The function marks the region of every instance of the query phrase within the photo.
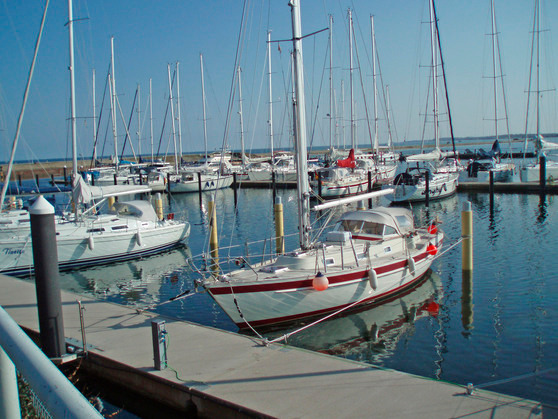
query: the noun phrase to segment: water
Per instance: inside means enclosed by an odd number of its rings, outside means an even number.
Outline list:
[[[554,258],[558,253],[558,203],[555,195],[541,199],[538,195],[495,195],[494,211],[490,212],[489,195],[468,193],[431,203],[429,210],[423,205],[414,205],[415,219],[424,221],[438,216],[449,244],[455,243],[461,235],[461,209],[465,200],[472,203],[474,226],[474,271],[471,278],[463,278],[461,268],[461,249],[459,245],[434,262],[431,274],[423,284],[410,293],[385,305],[351,314],[317,325],[289,338],[289,344],[436,379],[462,384],[472,383],[477,385],[538,372],[542,374],[487,387],[495,391],[536,400],[554,406],[558,405],[558,369],[546,371],[558,367],[558,265]],[[208,225],[205,211],[209,195],[204,194],[201,208],[197,194],[174,195],[167,209],[192,223],[188,247],[141,260],[61,274],[63,288],[120,304],[142,307],[163,304],[151,309],[158,313],[226,330],[237,331],[236,327],[206,293],[200,292],[173,302],[165,303],[171,298],[194,288],[197,275],[186,262],[188,257],[202,254],[207,246]],[[272,192],[267,189],[239,190],[236,210],[233,190],[220,191],[216,198],[221,246],[239,245],[230,253],[243,254],[245,242],[259,240],[259,254],[263,251],[264,242],[269,253],[269,238],[274,235]],[[293,234],[287,241],[286,249],[297,247],[295,190],[280,190],[284,208],[286,234]],[[387,200],[375,199],[374,205],[387,205]],[[283,332],[266,335],[273,338]]]

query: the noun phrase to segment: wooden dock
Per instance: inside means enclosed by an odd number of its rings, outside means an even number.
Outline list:
[[[215,417],[254,417],[309,418],[342,417],[450,418],[461,417],[490,418],[528,418],[557,415],[557,411],[544,407],[540,403],[479,389],[469,396],[463,386],[421,377],[278,344],[264,346],[256,339],[146,312],[140,314],[136,310],[63,292],[62,297],[65,336],[73,345],[82,341],[77,300],[81,300],[84,306],[88,356],[81,361],[81,368],[88,374],[100,376],[122,387],[124,392],[137,393],[154,404],[169,406],[182,412],[184,416]],[[0,275],[0,304],[27,332],[36,337],[39,328],[34,283]],[[168,339],[168,368],[160,371],[154,369],[151,321],[165,319]]]

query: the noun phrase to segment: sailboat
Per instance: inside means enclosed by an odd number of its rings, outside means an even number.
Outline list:
[[[347,158],[339,160],[334,164],[330,166],[316,170],[314,178],[310,184],[314,193],[323,198],[336,198],[349,196],[363,193],[368,191],[372,186],[376,179],[376,166],[374,160],[365,158],[361,155],[360,159],[356,157],[356,127],[354,107],[353,81],[353,27],[352,12],[350,8],[348,11],[349,27],[349,60],[350,82],[350,96],[351,143],[352,147]]]
[[[298,235],[300,248],[256,264],[251,264],[243,257],[233,259],[239,268],[227,273],[213,269],[210,276],[201,280],[200,284],[240,329],[281,325],[309,317],[324,315],[368,303],[378,303],[413,286],[428,270],[442,245],[444,234],[436,228],[415,228],[412,212],[405,208],[378,208],[370,210],[348,212],[342,215],[335,228],[320,242],[311,240],[309,189],[307,173],[307,149],[300,7],[299,0],[292,0],[288,3],[291,8],[295,91],[293,101],[295,116],[295,133],[297,172]],[[313,211],[332,206],[332,202],[314,206]],[[376,193],[360,195],[364,198]],[[339,203],[357,198],[353,197]]]
[[[540,51],[539,47],[540,35],[540,18],[541,14],[540,5],[540,0],[535,0],[533,37],[536,37],[536,42],[533,42],[533,48],[536,48],[536,95],[537,99],[536,104],[536,133],[535,137],[532,141],[536,152],[536,158],[535,162],[531,164],[527,164],[525,158],[527,151],[528,144],[527,131],[527,122],[526,127],[524,149],[524,156],[522,165],[520,168],[520,178],[522,182],[539,182],[541,169],[540,164],[540,158],[550,151],[558,150],[558,144],[544,140],[540,130],[540,99],[541,95],[540,84]],[[558,179],[558,161],[546,161],[545,173],[547,181]],[[527,109],[529,109],[529,99]]]
[[[394,189],[394,193],[385,196],[394,203],[425,201],[428,194],[429,199],[441,199],[452,195],[456,193],[458,182],[458,173],[461,165],[454,159],[448,160],[448,157],[455,157],[454,153],[442,152],[439,147],[438,82],[439,35],[437,30],[434,0],[430,0],[429,4],[430,12],[430,24],[432,63],[432,75],[433,121],[435,146],[434,150],[428,153],[412,155],[401,160],[392,185],[386,187]]]
[[[187,167],[177,168],[176,173],[170,177],[170,183],[169,188],[172,193],[181,193],[207,191],[211,191],[230,187],[233,182],[233,175],[230,173],[226,173],[231,167],[230,163],[226,160],[223,153],[210,159],[207,152],[207,131],[206,108],[203,63],[203,55],[200,53],[200,66],[201,72],[202,94],[203,125],[205,152],[205,159],[198,165],[194,165]],[[173,107],[171,103],[171,114]],[[171,101],[172,103],[172,92],[171,94]]]
[[[501,151],[499,142],[498,123],[499,119],[498,106],[498,77],[501,81],[502,94],[507,132],[509,147],[508,159],[511,160],[511,138],[509,130],[507,111],[502,70],[501,56],[499,47],[494,0],[491,0],[491,36],[492,58],[492,74],[494,107],[494,126],[495,140],[491,150],[479,159],[470,161],[466,170],[460,173],[459,180],[466,181],[472,181],[489,182],[491,172],[494,182],[508,182],[512,181],[515,170],[515,164],[508,162],[502,162],[500,155]],[[498,67],[500,72],[497,74]]]
[[[56,218],[56,239],[58,251],[59,269],[68,269],[136,258],[161,252],[182,244],[189,235],[190,226],[187,222],[175,220],[173,216],[160,220],[150,202],[138,200],[116,202],[107,214],[97,214],[95,205],[84,211],[79,211],[83,206],[90,203],[94,194],[102,193],[102,188],[92,191],[79,175],[77,169],[75,91],[74,73],[72,0],[68,0],[70,49],[70,86],[73,168],[72,174],[74,213]],[[31,275],[34,270],[32,251],[31,233],[29,228],[18,228],[6,231],[0,235],[0,273],[14,275]],[[108,196],[114,196],[115,192],[111,192]]]

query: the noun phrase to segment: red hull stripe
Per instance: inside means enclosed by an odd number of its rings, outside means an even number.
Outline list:
[[[339,310],[352,304],[353,302],[320,310],[293,315],[257,321],[250,321],[250,325],[254,327],[263,326],[281,323],[288,323],[299,319],[327,314]],[[362,301],[359,305],[376,303],[377,304],[397,294],[401,293],[421,280],[428,271],[427,271],[412,281],[385,293],[371,297]],[[245,322],[235,323],[240,329],[247,328],[247,324]]]
[[[283,291],[288,289],[307,288],[312,287],[312,277],[308,279],[290,281],[276,282],[271,282],[261,281],[263,283],[246,285],[233,285],[232,290],[230,286],[212,287],[207,288],[212,295],[223,295],[262,292]],[[364,269],[356,272],[332,276],[328,278],[330,284],[339,284],[350,281],[366,278],[368,274],[369,269]],[[401,260],[401,261],[387,265],[377,267],[373,267],[378,275],[389,273],[396,270],[401,269],[408,265],[408,260]],[[428,257],[428,253],[424,252],[412,258],[416,263]]]

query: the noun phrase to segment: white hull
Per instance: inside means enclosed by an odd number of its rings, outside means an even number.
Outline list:
[[[321,197],[326,198],[336,198],[349,196],[368,192],[368,181],[367,176],[350,176],[346,178],[331,182],[322,181],[321,190]],[[312,181],[311,184],[312,189],[316,194],[320,194],[320,188],[316,181]],[[371,187],[374,183],[374,175],[371,181]]]
[[[532,166],[522,167],[520,169],[520,178],[522,182],[540,182],[540,163]],[[558,162],[546,161],[546,182],[555,181],[558,179]]]
[[[261,170],[259,171],[248,171],[247,175],[249,181],[268,182],[272,182],[272,171]],[[292,171],[275,171],[275,182],[296,182],[297,178],[296,172]]]
[[[210,191],[218,189],[229,188],[232,184],[234,179],[232,175],[223,175],[219,176],[202,174],[201,181],[201,191]],[[171,193],[183,193],[200,192],[200,186],[197,174],[194,173],[191,177],[186,178],[171,179],[170,188]]]
[[[188,223],[169,220],[159,221],[151,221],[122,217],[112,214],[108,214],[100,216],[89,217],[77,222],[69,221],[56,223],[58,260],[60,269],[66,269],[136,258],[143,255],[154,254],[181,244],[189,236],[190,228]],[[30,230],[24,233],[20,231],[18,235],[11,237],[3,235],[0,240],[0,273],[6,274],[23,275],[32,273],[34,264]]]
[[[440,174],[434,174],[432,179],[429,182],[429,200],[441,199],[456,194],[458,182],[458,173],[442,173]],[[424,179],[422,179],[415,185],[408,185],[404,184],[394,185],[388,185],[395,189],[395,193],[386,195],[386,198],[393,202],[420,202],[426,200],[426,183]]]

